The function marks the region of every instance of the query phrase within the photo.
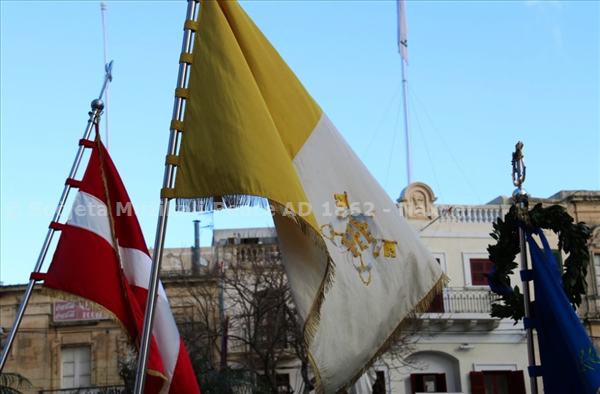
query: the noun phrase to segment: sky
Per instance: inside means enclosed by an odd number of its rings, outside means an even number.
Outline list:
[[[600,3],[596,1],[407,1],[408,62],[407,73],[413,180],[430,185],[441,204],[480,205],[512,192],[511,155],[517,142],[523,140],[527,175],[524,187],[534,197],[548,197],[561,190],[600,190]],[[102,16],[99,1],[1,1],[0,6],[0,243],[0,280],[5,284],[26,283],[36,263],[51,220],[86,127],[91,101],[99,95],[104,73]],[[273,44],[393,200],[398,198],[407,181],[407,170],[396,1],[282,1],[242,1],[241,5]],[[160,187],[162,183],[187,1],[107,1],[107,58],[114,61],[113,80],[109,87],[108,116],[110,131],[109,150],[136,209],[148,246],[154,245]],[[188,247],[194,243],[192,220],[201,220],[202,246],[210,246],[212,228],[258,227],[272,225],[270,217],[255,210],[221,212],[214,215],[180,214],[170,211],[165,247]],[[54,239],[42,270],[46,270],[58,237]],[[79,170],[78,180],[85,170],[86,155]],[[101,124],[104,137],[105,114]]]

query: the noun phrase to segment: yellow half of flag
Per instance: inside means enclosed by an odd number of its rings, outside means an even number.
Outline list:
[[[212,209],[215,202],[222,201],[234,206],[258,204],[266,198],[275,209],[274,220],[283,257],[283,262],[297,309],[304,325],[304,334],[318,393],[335,393],[344,389],[361,376],[374,360],[394,344],[406,319],[412,312],[424,310],[435,293],[441,290],[446,278],[436,261],[399,213],[397,207],[369,172],[269,42],[235,1],[206,0],[201,3],[188,88],[182,96],[187,96],[179,157],[167,157],[167,162],[177,165],[174,189],[163,189],[163,197],[176,198],[199,209]]]
[[[208,198],[215,196],[230,196],[231,205],[241,205],[249,200],[241,196],[262,196],[284,206],[290,202],[298,213],[298,201],[308,201],[292,163],[293,159],[302,147],[321,117],[322,111],[274,48],[236,2],[224,2],[206,1],[201,4],[189,84],[189,98],[186,106],[184,127],[175,187],[175,197],[187,199]],[[318,224],[310,214],[304,219],[316,229]],[[237,203],[231,196],[238,196]]]

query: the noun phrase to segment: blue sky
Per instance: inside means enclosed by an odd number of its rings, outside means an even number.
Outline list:
[[[534,196],[547,197],[560,190],[600,190],[600,3],[555,1],[467,1],[461,2],[407,1],[409,57],[408,78],[414,180],[430,184],[441,204],[481,204],[512,192],[510,157],[517,141],[523,141],[527,172],[526,189]],[[99,1],[32,2],[1,1],[0,69],[1,195],[1,245],[0,278],[5,284],[26,283],[38,256],[51,216],[50,212],[57,203],[87,121],[90,102],[99,92],[103,75],[102,21]],[[400,57],[397,50],[396,1],[242,1],[242,5],[267,36],[392,198],[396,199],[407,182],[401,91]],[[153,245],[157,218],[152,212],[159,201],[186,5],[186,1],[107,1],[108,55],[115,63],[109,103],[110,151],[135,206],[148,244]],[[200,219],[204,225],[212,223],[209,216],[187,215],[170,217],[165,247],[190,246],[193,242],[192,220]],[[220,213],[214,219],[215,228],[259,226],[270,224],[269,217],[245,216]],[[203,245],[210,244],[209,227],[203,230]]]

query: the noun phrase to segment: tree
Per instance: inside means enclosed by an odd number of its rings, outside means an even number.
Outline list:
[[[292,363],[299,368],[304,384],[303,392],[307,393],[315,388],[299,317],[293,303],[288,281],[281,263],[281,257],[274,232],[271,237],[241,238],[230,238],[227,243],[216,246],[214,252],[214,261],[195,275],[188,272],[176,281],[180,293],[170,299],[172,307],[183,312],[175,313],[179,328],[204,394],[208,392],[203,383],[215,382],[218,377],[225,379],[229,373],[236,372],[235,380],[252,392],[281,393],[285,385],[277,371],[283,363]],[[407,361],[406,357],[414,351],[414,343],[420,327],[416,322],[417,315],[411,315],[395,346],[385,355],[385,364],[395,369],[414,364]],[[229,392],[222,388],[220,392]]]
[[[236,239],[228,244],[217,247],[214,252],[214,262],[197,275],[186,273],[178,282],[184,281],[185,285],[175,297],[170,297],[173,310],[181,311],[175,314],[179,329],[191,359],[203,392],[207,392],[206,384],[215,385],[218,379],[229,379],[234,381],[239,392],[241,385],[248,392],[259,392],[276,393],[283,383],[278,381],[277,364],[284,360],[300,360],[306,385],[313,388],[309,375],[308,361],[297,315],[292,302],[289,286],[282,266],[275,236],[259,245],[259,238]],[[221,389],[214,392],[225,392],[221,381]],[[173,285],[171,293],[177,291]]]
[[[0,394],[23,394],[17,389],[24,388],[30,388],[32,387],[31,383],[28,379],[21,375],[17,373],[0,373]]]

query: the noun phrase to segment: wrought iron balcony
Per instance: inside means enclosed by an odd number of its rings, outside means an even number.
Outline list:
[[[427,312],[421,315],[422,325],[428,325],[431,323],[439,323],[442,329],[446,329],[457,323],[462,323],[465,330],[473,329],[478,323],[484,323],[490,330],[498,327],[500,319],[491,317],[491,303],[499,298],[496,294],[485,288],[479,289],[451,288],[449,287],[444,289],[443,293],[436,296]]]
[[[433,313],[481,313],[490,314],[492,302],[500,297],[488,289],[474,289],[454,288],[448,287],[444,289],[443,293],[436,296],[429,309],[428,312]]]

